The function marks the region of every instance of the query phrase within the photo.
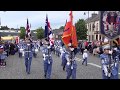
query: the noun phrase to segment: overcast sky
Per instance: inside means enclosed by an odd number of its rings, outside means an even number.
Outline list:
[[[5,11],[7,12],[0,11],[1,24],[2,26],[6,26],[6,25],[10,28],[15,28],[19,27],[18,28],[22,26],[26,27],[26,22],[28,17],[29,21],[30,24],[31,22],[31,28],[32,30],[36,29],[40,27],[43,27],[44,29],[45,25],[46,14],[48,14],[48,19],[51,25],[52,30],[53,29],[57,29],[61,26],[64,26],[67,18],[67,22],[69,19],[69,15],[70,11]],[[74,25],[79,19],[84,19],[88,18],[88,13],[87,12],[89,11],[73,11],[73,21]],[[97,11],[90,11],[90,15],[91,17],[91,13],[95,12],[98,13]],[[85,16],[84,13],[85,12],[87,13]]]

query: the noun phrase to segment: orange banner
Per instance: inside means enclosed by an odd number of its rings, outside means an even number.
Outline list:
[[[75,48],[78,47],[77,37],[75,25],[74,27],[72,23],[73,21],[73,19],[72,10],[69,15],[70,15],[70,21],[66,23],[65,28],[63,33],[62,40],[66,47],[68,47],[68,44],[71,43],[70,41],[72,41],[72,46]]]
[[[76,48],[78,47],[78,43],[77,38],[76,30],[75,26],[72,26],[72,38],[71,36],[72,40],[72,45],[75,49]]]
[[[63,43],[67,46],[70,42],[71,36],[71,22],[67,22],[65,26],[64,33],[63,31],[62,39]]]

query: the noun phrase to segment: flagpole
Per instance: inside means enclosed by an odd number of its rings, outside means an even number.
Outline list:
[[[46,13],[47,23],[48,24],[48,15]],[[49,36],[47,32],[47,40],[49,40]],[[48,25],[47,26],[47,31],[48,29]]]
[[[72,20],[71,21],[73,26],[73,14],[71,10],[71,18]]]
[[[87,12],[88,16],[87,22],[88,26],[88,31],[89,29],[89,21],[90,23],[89,15],[89,11]],[[90,43],[90,39],[88,34],[88,40]],[[85,15],[86,15],[85,11],[84,14]]]

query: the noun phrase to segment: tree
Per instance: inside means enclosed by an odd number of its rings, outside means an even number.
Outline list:
[[[23,39],[25,38],[25,34],[26,32],[25,27],[20,27],[20,38]]]
[[[1,26],[0,30],[8,30],[9,29],[8,26]]]
[[[80,19],[76,22],[78,23],[75,23],[75,24],[77,35],[78,40],[86,40],[87,38],[87,30],[84,19]]]
[[[44,38],[44,29],[41,27],[36,30],[37,33],[36,34],[38,39],[40,39]]]
[[[64,26],[62,26],[58,29],[60,29],[64,30]]]

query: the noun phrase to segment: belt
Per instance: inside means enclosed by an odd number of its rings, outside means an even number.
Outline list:
[[[27,52],[32,52],[30,51],[24,51]]]
[[[50,56],[52,55],[45,55],[45,57]]]

